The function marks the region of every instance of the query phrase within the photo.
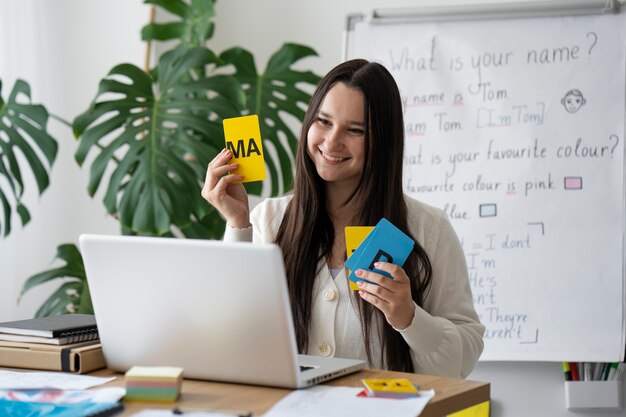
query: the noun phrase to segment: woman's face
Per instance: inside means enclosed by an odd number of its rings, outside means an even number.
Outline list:
[[[330,89],[322,101],[316,117],[307,134],[307,152],[314,163],[318,174],[324,181],[347,187],[351,190],[356,188],[363,170],[365,149],[364,96],[360,90],[348,88],[345,84],[338,82]]]

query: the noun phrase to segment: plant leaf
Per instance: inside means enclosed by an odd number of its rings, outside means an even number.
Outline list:
[[[214,24],[212,20],[215,15],[215,0],[192,0],[190,4],[182,0],[145,0],[144,3],[155,5],[164,9],[170,13],[182,19],[180,21],[161,23],[151,23],[145,26],[141,32],[142,40],[147,41],[157,40],[155,41],[179,40],[181,45],[188,47],[201,47],[205,45],[207,40],[212,37],[214,30]]]
[[[56,259],[64,261],[64,265],[38,273],[28,278],[24,284],[20,293],[20,298],[28,291],[37,286],[50,281],[58,279],[64,281],[56,291],[48,297],[36,313],[37,317],[52,315],[71,312],[78,313],[93,314],[93,308],[91,303],[91,299],[88,289],[82,256],[75,244],[62,244],[57,247]],[[66,310],[66,306],[71,304],[75,308],[71,311]]]
[[[72,244],[62,244],[57,247],[57,252],[55,258],[66,262],[62,266],[38,273],[28,278],[24,284],[21,291],[20,296],[21,297],[32,288],[48,281],[60,278],[73,278],[80,281],[85,281],[86,277],[82,257],[76,245]]]
[[[186,238],[205,239],[222,239],[225,226],[225,222],[217,210],[210,206],[209,211],[206,216],[199,221],[195,222],[180,230]]]
[[[14,209],[20,216],[23,226],[31,220],[28,210],[21,200],[24,190],[23,168],[29,168],[33,175],[40,195],[46,190],[49,184],[51,168],[56,158],[58,148],[57,141],[47,132],[48,112],[44,106],[31,103],[31,93],[30,86],[24,80],[17,80],[7,101],[3,99],[1,94],[2,84],[0,80],[0,178],[4,178],[0,183],[0,198],[3,222],[0,227],[4,227],[4,237],[9,235],[11,228],[11,213]]]
[[[241,48],[232,48],[222,53],[220,57],[225,63],[233,65],[236,70],[235,76],[239,81],[246,94],[247,112],[258,115],[265,150],[268,142],[275,148],[278,160],[271,159],[269,152],[265,152],[265,161],[271,176],[270,195],[281,194],[291,189],[293,177],[293,163],[297,142],[297,134],[291,130],[284,115],[291,115],[300,124],[311,96],[308,92],[302,89],[302,84],[308,85],[312,88],[319,82],[320,77],[309,71],[297,71],[292,67],[302,59],[311,56],[318,56],[314,50],[305,46],[287,43],[282,46],[270,59],[264,73],[258,73],[251,53]],[[249,192],[260,195],[260,184],[251,184],[246,187]]]
[[[96,97],[87,111],[76,118],[72,127],[81,141],[74,157],[82,166],[89,153],[97,153],[91,165],[88,191],[92,195],[99,189],[107,169],[113,168],[103,200],[108,212],[118,217],[123,227],[136,234],[166,235],[172,227],[183,229],[207,214],[210,206],[199,196],[207,164],[224,145],[221,118],[239,116],[245,98],[237,81],[233,76],[217,75],[198,78],[196,68],[201,68],[202,75],[208,69],[217,67],[222,62],[207,48],[180,48],[163,54],[157,66],[158,79],[129,64],[117,66],[102,80]]]
[[[93,314],[93,309],[90,304],[89,307],[81,311],[78,304],[80,300],[79,298],[84,286],[83,282],[72,281],[64,283],[55,291],[51,295],[42,305],[37,311],[35,317],[51,316],[68,313],[76,313]],[[73,308],[68,309],[69,305]]]

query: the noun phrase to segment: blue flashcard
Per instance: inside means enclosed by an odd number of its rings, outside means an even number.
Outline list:
[[[383,218],[379,222],[374,229],[361,244],[345,263],[345,266],[349,268],[351,272],[349,279],[354,282],[365,280],[356,276],[355,271],[359,269],[369,270],[386,276],[392,278],[389,274],[374,268],[374,263],[378,261],[392,263],[399,266],[403,266],[414,246],[414,241],[408,236],[390,222]]]

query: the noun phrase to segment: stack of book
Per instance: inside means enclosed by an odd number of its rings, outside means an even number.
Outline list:
[[[0,323],[0,366],[45,370],[54,370],[70,372],[83,373],[104,367],[105,363],[99,340],[95,317],[87,314],[64,314],[64,315],[45,317]]]

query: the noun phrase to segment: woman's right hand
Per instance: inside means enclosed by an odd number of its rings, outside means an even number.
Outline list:
[[[246,228],[250,226],[248,197],[244,187],[241,183],[236,183],[236,181],[241,181],[243,176],[228,173],[237,169],[238,164],[229,164],[232,154],[231,150],[223,149],[208,165],[205,182],[201,193],[202,197],[217,209],[226,220],[231,227],[238,228]]]

